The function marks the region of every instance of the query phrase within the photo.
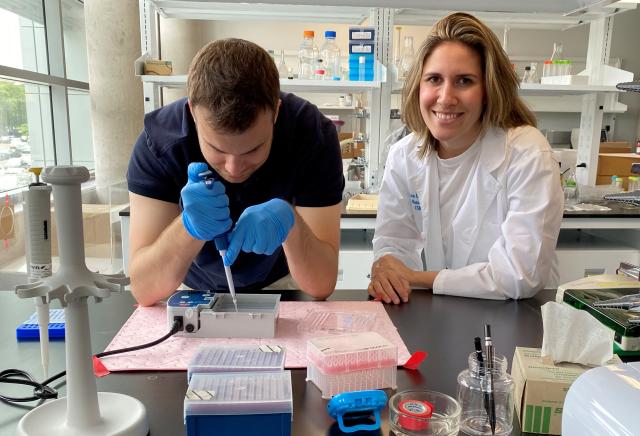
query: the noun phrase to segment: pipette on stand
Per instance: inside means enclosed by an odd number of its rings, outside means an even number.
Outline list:
[[[38,181],[42,168],[32,168],[28,170],[35,175],[36,182],[29,185],[26,198],[26,209],[27,229],[29,253],[29,280],[33,283],[52,275],[52,270],[50,229],[51,217],[51,202],[50,198],[52,187]],[[49,314],[49,305],[46,295],[35,299],[38,322],[42,365],[45,379],[48,378],[49,354],[49,340],[48,336]]]
[[[228,286],[236,312],[238,312],[235,288],[231,271],[230,266],[224,265],[224,269]],[[224,259],[228,245],[225,233],[215,238],[214,241],[216,248],[220,255],[221,259]],[[209,169],[205,171],[201,172],[198,175],[204,182],[208,189],[211,189],[214,181],[213,174]]]

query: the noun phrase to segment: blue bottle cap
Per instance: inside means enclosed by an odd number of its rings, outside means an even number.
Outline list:
[[[335,38],[336,36],[336,32],[334,31],[328,30],[330,31],[325,31],[324,35],[326,39],[327,38]]]

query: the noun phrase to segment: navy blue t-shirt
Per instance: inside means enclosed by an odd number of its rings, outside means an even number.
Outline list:
[[[344,182],[339,144],[335,127],[314,105],[292,94],[281,93],[282,102],[275,125],[271,151],[265,163],[243,183],[231,184],[220,177],[229,198],[231,219],[235,222],[246,208],[276,198],[284,199],[294,205],[305,207],[324,207],[334,205],[341,201]],[[147,114],[144,120],[144,129],[135,144],[128,168],[127,177],[129,191],[146,197],[179,204],[180,191],[187,182],[187,169],[190,162],[205,162],[199,146],[195,125],[185,98]],[[241,292],[261,289],[289,273],[283,249],[279,247],[271,256],[241,252],[231,268],[236,289]],[[208,241],[191,265],[184,280],[185,285],[195,289],[228,290],[222,262],[213,242]]]

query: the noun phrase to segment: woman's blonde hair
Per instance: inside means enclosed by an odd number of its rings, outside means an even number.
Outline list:
[[[525,125],[537,126],[535,117],[518,95],[518,79],[514,70],[496,35],[482,22],[470,14],[458,12],[450,14],[437,22],[421,46],[415,61],[405,81],[402,98],[402,118],[407,127],[422,139],[422,146],[419,154],[422,159],[429,151],[437,148],[438,142],[426,126],[420,110],[419,95],[423,68],[426,61],[436,47],[445,42],[461,42],[480,55],[485,93],[485,105],[481,117],[482,129],[489,127],[509,128]]]

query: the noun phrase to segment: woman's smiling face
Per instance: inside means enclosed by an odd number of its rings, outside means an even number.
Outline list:
[[[484,78],[479,54],[465,44],[458,42],[443,42],[436,47],[424,63],[420,85],[419,103],[423,119],[432,135],[439,141],[438,154],[443,158],[450,158],[462,153],[473,144],[481,130],[481,120],[485,99]]]

